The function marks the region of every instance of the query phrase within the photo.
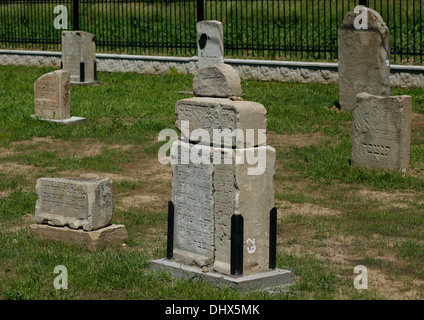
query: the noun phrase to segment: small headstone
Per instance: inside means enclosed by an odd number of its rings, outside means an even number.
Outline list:
[[[28,231],[30,236],[40,240],[56,241],[82,245],[91,250],[96,250],[105,246],[123,243],[128,236],[125,226],[111,224],[113,212],[113,192],[112,181],[107,178],[38,178],[36,187],[37,199],[35,213],[36,224],[31,225]]]
[[[69,72],[62,70],[51,72],[40,77],[34,84],[34,91],[35,113],[36,117],[60,120],[62,120],[70,118],[70,77]]]
[[[242,93],[239,74],[232,66],[222,63],[209,65],[198,70],[193,81],[193,91],[196,96],[227,98],[233,96],[239,97]]]
[[[353,116],[352,143],[352,152],[351,161],[352,165],[372,169],[385,169],[406,171],[409,165],[410,144],[411,136],[411,125],[412,101],[411,97],[406,95],[385,97],[372,95],[365,93],[359,93],[356,98]]]
[[[97,81],[96,60],[96,54],[95,35],[88,32],[80,31],[62,31],[62,69],[70,71],[70,78],[71,84],[92,84]]]
[[[35,114],[31,117],[41,120],[60,123],[64,125],[76,123],[85,120],[85,118],[72,116],[70,110],[70,73],[66,70],[59,70],[45,74],[34,83],[34,92]]]
[[[36,185],[37,201],[35,215],[35,219],[37,223],[45,223],[55,226],[68,226],[73,229],[77,229],[81,228],[86,231],[92,231],[110,225],[112,219],[113,207],[112,181],[107,178],[39,178]]]
[[[198,56],[198,65],[199,69],[207,66],[213,64],[224,63],[223,27],[221,21],[208,20],[197,22],[197,34]]]
[[[368,29],[356,29],[355,24],[355,19],[359,13],[351,11],[345,16],[342,24],[338,31],[338,68],[339,90],[339,102],[343,110],[353,110],[354,106],[355,98],[358,93],[365,92],[375,95],[384,96],[390,96],[390,56],[389,31],[385,23],[379,14],[370,8],[366,8],[368,20],[367,19]]]

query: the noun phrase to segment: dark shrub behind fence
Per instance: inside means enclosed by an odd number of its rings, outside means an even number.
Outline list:
[[[196,23],[198,19],[220,20],[224,23],[225,50],[227,57],[244,58],[299,60],[326,60],[331,61],[337,58],[337,30],[341,23],[345,14],[363,1],[346,0],[177,0],[27,0],[1,0],[0,5],[0,43],[3,48],[20,48],[50,50],[60,50],[60,30],[56,30],[52,24],[57,15],[53,11],[56,6],[63,5],[67,7],[69,16],[68,30],[75,28],[96,34],[97,51],[135,54],[191,56],[196,54]],[[380,13],[389,27],[391,40],[392,62],[423,64],[423,14],[424,0],[369,0],[368,5]]]

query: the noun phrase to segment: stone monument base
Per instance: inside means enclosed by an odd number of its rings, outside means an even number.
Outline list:
[[[128,237],[127,231],[124,225],[118,225],[114,224],[94,231],[84,231],[81,229],[71,229],[67,227],[58,227],[42,224],[33,224],[29,226],[28,233],[30,237],[40,240],[55,241],[71,244],[76,244],[81,245],[92,251],[94,251],[109,245],[113,245],[123,243]]]
[[[212,271],[204,272],[199,268],[189,266],[170,260],[164,258],[152,261],[151,262],[151,268],[154,270],[165,270],[173,277],[179,279],[200,279],[206,281],[212,285],[225,286],[243,291],[270,290],[277,290],[286,287],[292,283],[293,279],[293,274],[291,271],[280,269],[275,269],[253,275],[231,276],[226,275]]]
[[[60,124],[63,125],[67,125],[76,123],[81,122],[86,120],[86,118],[81,117],[77,117],[73,116],[70,118],[61,120],[44,118],[37,117],[36,115],[31,115],[32,118],[43,121],[55,122]]]

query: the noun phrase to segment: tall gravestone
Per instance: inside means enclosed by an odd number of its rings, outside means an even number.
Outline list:
[[[62,69],[69,71],[71,84],[92,84],[97,81],[96,54],[95,35],[88,32],[80,31],[63,31],[61,40],[62,46]]]
[[[379,14],[372,9],[363,7],[366,11],[367,21],[360,21],[358,16],[361,12],[356,13],[352,11],[345,16],[342,24],[338,31],[338,67],[339,89],[339,102],[343,110],[353,110],[356,95],[362,92],[367,92],[374,95],[385,96],[390,96],[390,56],[389,31],[385,23]]]
[[[292,272],[276,268],[276,239],[277,211],[274,204],[275,149],[266,144],[266,109],[262,104],[241,99],[240,79],[236,71],[230,66],[219,63],[206,65],[199,69],[194,79],[193,88],[196,97],[177,101],[175,106],[176,126],[181,131],[181,139],[174,142],[171,150],[172,184],[171,201],[169,202],[167,259],[160,259],[152,262],[154,268],[164,268],[176,277],[200,277],[215,284],[223,284],[242,289],[262,289],[289,284],[292,279]]]
[[[359,93],[356,98],[353,114],[352,145],[352,152],[351,159],[352,165],[372,169],[382,169],[406,171],[409,165],[411,130],[412,98],[406,95],[385,97],[372,95],[366,93]]]
[[[70,105],[71,98],[70,95],[70,76],[68,70],[60,70],[48,73],[40,77],[34,84],[34,94],[35,114],[31,117],[46,121],[55,122],[62,124],[70,124],[86,120],[84,119],[86,118],[71,116]]]
[[[211,65],[219,63],[224,63],[223,25],[220,21],[209,20],[205,20],[197,23],[197,34],[198,56],[198,67],[201,68]]]
[[[36,224],[30,226],[28,232],[31,237],[42,240],[56,241],[82,245],[91,250],[95,250],[105,246],[123,242],[127,237],[127,232],[125,226],[112,224],[113,206],[113,192],[112,181],[107,178],[38,178],[36,187],[37,199],[35,213]]]

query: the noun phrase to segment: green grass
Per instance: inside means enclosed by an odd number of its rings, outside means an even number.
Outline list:
[[[175,280],[163,272],[151,272],[148,261],[166,256],[167,206],[171,189],[170,179],[161,180],[160,174],[170,178],[171,173],[157,164],[157,150],[163,143],[156,140],[160,130],[175,127],[175,101],[188,97],[177,92],[192,90],[192,75],[144,75],[133,73],[99,73],[100,87],[71,87],[71,114],[88,118],[86,122],[71,126],[61,126],[34,120],[29,116],[34,113],[33,82],[52,68],[0,67],[0,299],[299,299],[363,299],[408,298],[415,291],[413,298],[424,298],[424,288],[418,280],[424,279],[422,260],[424,256],[424,179],[422,173],[424,166],[424,128],[414,122],[411,146],[411,168],[406,174],[354,168],[349,165],[351,142],[351,113],[337,111],[338,87],[332,83],[328,85],[242,81],[244,99],[261,103],[267,108],[269,137],[267,142],[276,149],[275,201],[278,208],[278,239],[277,266],[294,272],[296,280],[290,290],[273,293],[243,292],[216,288],[203,282]],[[89,173],[101,175],[111,174],[114,178],[114,223],[124,224],[130,236],[125,247],[113,247],[93,253],[76,246],[38,241],[28,237],[27,229],[34,214],[36,197],[35,186],[36,179],[44,176],[79,175]],[[354,267],[362,264],[397,285],[395,292],[373,285],[371,272],[369,290],[358,291],[353,288]],[[412,95],[415,118],[424,115],[424,92],[419,89],[392,89],[392,95],[407,94]],[[68,266],[69,290],[55,290],[52,283],[57,275],[52,272],[57,265]],[[149,203],[135,202],[123,207],[125,199],[142,195],[154,195],[156,200]],[[90,154],[84,152],[97,145],[97,152]],[[298,145],[289,141],[302,141]],[[125,149],[115,148],[130,145]]]

